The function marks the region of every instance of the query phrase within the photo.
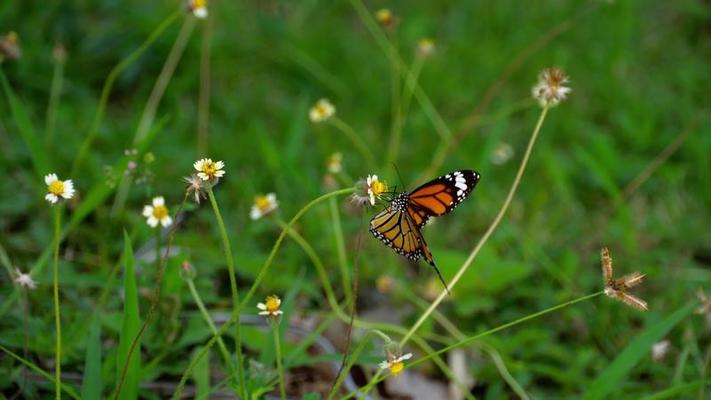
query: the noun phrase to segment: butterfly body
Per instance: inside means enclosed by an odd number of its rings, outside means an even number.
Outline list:
[[[444,282],[431,253],[420,230],[428,221],[430,217],[440,216],[449,213],[455,208],[469,195],[476,185],[480,177],[477,172],[470,170],[457,170],[439,177],[422,185],[409,193],[405,192],[397,193],[391,200],[390,204],[381,212],[370,220],[370,230],[373,235],[400,254],[415,262],[423,256],[428,263],[434,267],[440,278]]]

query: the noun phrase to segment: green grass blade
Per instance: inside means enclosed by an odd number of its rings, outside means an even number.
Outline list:
[[[210,381],[210,363],[209,361],[210,357],[210,353],[208,352],[205,357],[201,358],[197,363],[192,375],[196,386],[196,392],[197,398],[207,398],[211,392]],[[199,350],[193,353],[195,355],[199,353]]]
[[[125,294],[124,307],[120,339],[119,344],[117,362],[117,385],[121,377],[122,371],[127,359],[131,344],[133,340],[137,335],[140,328],[139,312],[138,307],[138,296],[136,280],[134,269],[134,259],[132,247],[128,234],[124,231],[124,238],[125,242],[124,251],[125,268],[124,273],[124,290]],[[138,396],[138,387],[140,372],[140,341],[131,357],[123,386],[120,394],[119,399],[136,399]]]
[[[84,377],[82,387],[82,398],[89,399],[96,399],[101,398],[102,387],[101,372],[101,324],[98,319],[94,319],[89,331],[89,335],[85,359]]]
[[[0,81],[2,82],[3,90],[10,106],[11,112],[20,134],[28,147],[38,177],[41,177],[50,172],[50,168],[45,148],[42,145],[36,134],[30,118],[21,102],[17,99],[4,74],[0,68]]]
[[[584,399],[599,399],[606,398],[612,390],[619,389],[622,382],[635,365],[637,365],[642,358],[648,355],[650,349],[654,343],[662,339],[668,332],[688,315],[693,310],[695,303],[689,303],[680,308],[662,320],[646,328],[644,332],[632,340],[613,362],[592,382]]]

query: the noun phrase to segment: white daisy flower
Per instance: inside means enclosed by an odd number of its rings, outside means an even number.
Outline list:
[[[47,190],[48,192],[45,197],[46,200],[53,204],[57,203],[63,199],[71,199],[75,193],[73,182],[70,180],[63,181],[58,179],[56,174],[52,173],[44,177],[45,182],[48,186]]]
[[[336,152],[331,154],[327,161],[327,169],[330,173],[335,174],[342,172],[342,162],[343,156],[341,152]]]
[[[399,356],[389,354],[386,360],[380,363],[379,366],[382,369],[389,369],[393,375],[397,375],[404,370],[404,361],[409,359],[412,357],[412,353],[408,353],[403,355]]]
[[[30,273],[22,273],[19,269],[15,268],[15,272],[17,276],[13,281],[20,286],[25,287],[29,289],[35,289],[38,283],[32,279]]]
[[[250,213],[250,217],[252,220],[256,220],[277,209],[279,204],[276,197],[276,193],[269,193],[265,195],[257,195],[254,200],[254,203],[251,209]]]
[[[387,184],[384,182],[379,180],[377,175],[369,175],[366,179],[367,189],[369,200],[371,205],[375,205],[375,200],[381,196],[387,189]]]
[[[256,307],[260,310],[259,315],[263,315],[269,317],[277,317],[284,312],[280,310],[281,300],[278,296],[272,295],[266,297],[265,303],[258,303]]]
[[[152,201],[152,205],[148,205],[144,206],[142,215],[147,218],[147,224],[154,228],[158,226],[158,224],[162,225],[163,227],[167,227],[171,225],[173,221],[169,213],[168,209],[165,205],[164,198],[161,196],[155,197]]]
[[[310,109],[309,113],[309,117],[312,122],[317,123],[325,121],[332,117],[336,111],[335,107],[327,98],[322,98]]]
[[[208,15],[207,0],[188,0],[188,8],[191,13],[196,17],[201,19],[205,19]]]
[[[197,174],[199,178],[205,181],[212,180],[216,180],[224,176],[225,172],[223,169],[225,165],[222,161],[213,162],[210,158],[205,158],[197,161],[193,164],[194,168],[199,172]]]

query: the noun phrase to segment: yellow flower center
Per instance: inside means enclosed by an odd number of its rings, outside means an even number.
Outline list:
[[[58,196],[63,194],[65,190],[64,187],[64,182],[60,180],[56,180],[49,185],[48,190],[51,193]]]
[[[206,8],[207,6],[207,0],[193,0],[193,7],[196,8]]]
[[[390,367],[390,370],[393,375],[397,375],[401,373],[404,369],[404,363],[402,362],[395,362],[397,363],[393,363]]]
[[[202,172],[209,176],[213,176],[217,170],[216,163],[209,161],[203,164],[202,168]]]
[[[270,208],[271,204],[272,204],[268,197],[264,195],[259,195],[255,197],[255,204],[260,211],[264,211]]]
[[[371,190],[373,194],[373,195],[377,196],[383,193],[387,190],[387,184],[384,182],[377,180],[371,183]]]
[[[268,296],[266,300],[266,311],[273,313],[279,310],[280,305],[280,301],[278,297],[276,296]]]
[[[158,205],[160,206],[155,206],[153,209],[153,217],[159,220],[159,221],[167,217],[168,215],[168,208],[162,205]]]

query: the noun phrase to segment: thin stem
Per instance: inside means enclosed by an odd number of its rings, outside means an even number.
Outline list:
[[[155,257],[156,257],[155,261],[156,271],[160,268],[161,258],[161,231],[160,224],[159,226],[155,228]]]
[[[276,359],[277,370],[279,383],[280,399],[282,400],[286,400],[286,394],[283,375],[282,357],[281,353],[279,324],[275,321],[273,324],[274,326],[273,333],[275,345]]]
[[[209,185],[208,190],[208,196],[218,224],[223,244],[223,249],[229,272],[230,285],[233,303],[233,311],[232,318],[235,322],[234,335],[237,359],[237,367],[240,384],[240,389],[242,398],[247,398],[246,384],[244,370],[241,336],[240,309],[240,303],[238,287],[236,281],[236,274],[233,255],[230,243],[224,223],[212,189]]]
[[[135,61],[149,48],[152,43],[156,41],[166,28],[171,25],[173,21],[183,14],[182,10],[178,10],[168,16],[165,20],[161,22],[146,40],[139,47],[112,69],[108,75],[101,92],[99,103],[91,125],[74,162],[70,176],[75,176],[81,167],[90,149],[98,130],[104,115],[109,96],[114,82],[123,71],[125,69]]]
[[[348,265],[346,257],[345,243],[343,233],[338,206],[338,204],[335,198],[331,198],[329,201],[329,205],[334,233],[334,237],[339,263],[341,277],[346,303],[350,302],[353,297],[352,289],[350,283],[351,279],[348,270]]]
[[[4,352],[10,356],[28,367],[49,381],[56,384],[57,383],[56,378],[47,372],[42,369],[38,366],[30,361],[20,356],[4,346],[0,345],[0,350]],[[81,399],[72,387],[66,384],[60,383],[62,389],[71,397],[75,399],[79,400]]]
[[[407,76],[405,87],[402,94],[401,107],[398,117],[398,124],[397,129],[393,130],[388,147],[388,155],[385,167],[389,167],[395,163],[396,165],[400,149],[400,145],[404,121],[408,115],[412,97],[424,62],[424,57],[416,57],[409,74]]]
[[[453,344],[436,351],[430,353],[408,364],[408,367],[413,367],[424,362],[433,357],[437,356],[453,349],[467,345],[482,338],[522,323],[542,316],[561,309],[593,298],[602,295],[605,291],[598,291],[598,292],[587,295],[556,305],[535,313],[517,319],[468,338],[459,341]],[[364,396],[378,383],[388,377],[382,375],[380,370],[368,383],[357,391],[349,394],[344,400],[360,393]]]
[[[333,116],[327,120],[330,124],[342,132],[353,144],[362,155],[367,163],[368,167],[374,169],[376,165],[374,155],[368,146],[353,128],[345,122],[336,116]]]
[[[282,231],[276,241],[268,258],[258,274],[254,283],[243,299],[237,312],[246,306],[266,274],[273,261],[277,251],[283,241],[287,231],[311,208],[317,204],[331,197],[352,193],[354,189],[350,188],[327,193],[313,200],[306,205],[293,217]],[[194,357],[186,370],[184,371],[173,395],[173,399],[179,399],[187,380],[196,364],[209,350],[215,342],[229,327],[239,317],[238,313],[232,315]]]
[[[55,399],[61,399],[61,353],[62,349],[61,328],[60,299],[59,301],[59,255],[61,224],[61,210],[60,206],[55,206],[53,210],[54,212],[54,244],[53,267],[53,284],[54,306],[56,338],[55,347]]]
[[[515,194],[527,165],[529,158],[546,116],[549,107],[543,107],[532,134],[520,165],[512,185],[504,202],[496,217],[451,281],[449,285],[451,291],[472,263],[474,259],[497,227],[511,203]],[[399,345],[403,346],[408,340],[419,328],[441,302],[448,293],[447,289],[443,291],[416,322],[401,341]]]
[[[398,49],[397,35],[393,32],[391,43],[389,50],[396,53],[389,57],[390,62],[391,80],[391,119],[390,146],[388,146],[387,161],[386,166],[390,165],[394,162],[397,155],[402,122],[402,112],[401,79],[399,69],[399,64],[396,62]]]
[[[204,304],[196,289],[194,282],[192,278],[185,279],[186,280],[192,296],[203,318],[213,333],[214,334],[218,331]],[[228,369],[232,380],[236,373],[232,359],[222,338],[218,338],[217,342]]]

